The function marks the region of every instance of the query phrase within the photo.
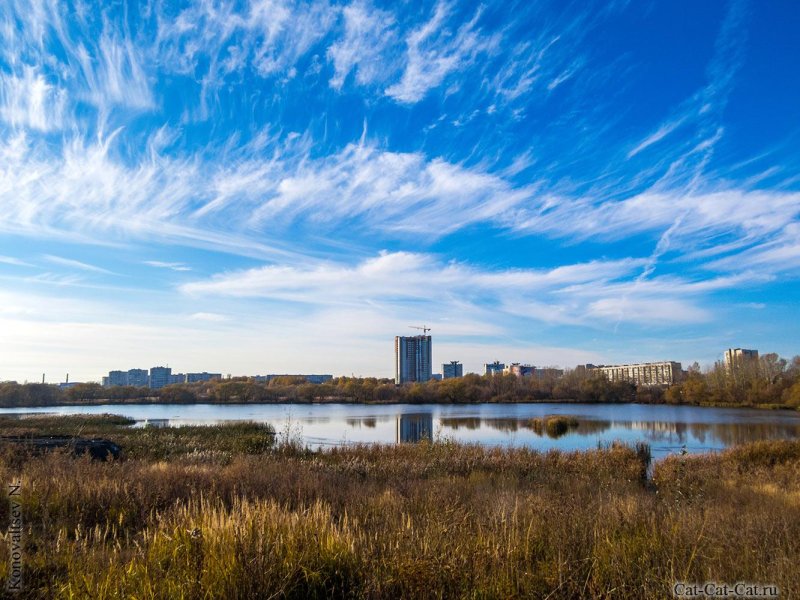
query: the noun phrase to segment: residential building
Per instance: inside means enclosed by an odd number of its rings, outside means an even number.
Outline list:
[[[535,373],[535,367],[527,364],[513,363],[504,369],[503,374],[509,375],[514,375],[518,377],[531,376]]]
[[[428,382],[432,377],[432,347],[431,336],[427,335],[395,337],[395,380],[397,384],[412,382]]]
[[[451,361],[450,363],[446,363],[442,364],[442,379],[457,378],[463,377],[463,365],[458,361]]]
[[[757,364],[759,359],[758,350],[753,349],[729,348],[724,353],[724,360],[725,368],[730,372],[734,371],[750,364]]]
[[[601,371],[609,381],[623,381],[632,383],[638,386],[661,385],[670,385],[682,381],[683,373],[680,362],[670,361],[659,362],[616,365],[586,365],[587,371]]]
[[[128,373],[124,371],[119,370],[115,370],[109,372],[107,380],[108,380],[108,386],[128,386]]]
[[[182,384],[187,382],[187,375],[183,373],[176,374],[170,374],[169,379],[169,385],[176,384]]]
[[[505,368],[505,364],[498,361],[491,363],[486,363],[484,366],[484,374],[486,375],[503,374]]]
[[[127,385],[131,386],[140,387],[147,387],[149,384],[149,375],[147,369],[131,369],[127,371],[127,377],[128,381]]]
[[[127,371],[118,370],[110,371],[107,377],[102,377],[102,384],[104,387],[117,386],[130,386],[145,387],[149,385],[149,380],[148,371],[143,369],[131,369]]]
[[[317,384],[326,383],[332,381],[333,377],[331,374],[269,374],[267,375],[257,375],[253,377],[254,381],[261,383],[268,383],[272,380],[279,377],[304,378],[308,383]]]
[[[534,371],[533,376],[539,379],[558,379],[562,378],[565,370],[551,367],[543,367],[541,368],[535,368]]]
[[[222,375],[219,373],[213,373],[204,372],[200,373],[186,373],[186,383],[190,383],[205,382],[210,381],[216,379],[221,379]]]
[[[170,384],[170,378],[172,374],[170,367],[163,367],[159,366],[157,367],[151,367],[149,375],[149,387],[152,389],[159,389]]]

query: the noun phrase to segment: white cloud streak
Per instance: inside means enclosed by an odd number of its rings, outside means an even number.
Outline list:
[[[179,289],[191,297],[217,296],[239,298],[257,298],[280,302],[301,303],[314,307],[361,307],[380,304],[390,312],[406,310],[410,306],[420,307],[432,314],[474,314],[476,320],[497,319],[503,314],[552,324],[556,323],[605,328],[616,320],[643,325],[708,322],[713,316],[697,302],[714,291],[734,288],[763,281],[764,276],[748,273],[740,276],[697,281],[665,276],[642,282],[630,280],[644,260],[596,261],[542,270],[527,269],[487,271],[462,263],[442,263],[431,255],[403,252],[384,252],[354,265],[325,262],[302,266],[272,265],[217,275],[209,279],[182,284]]]
[[[328,57],[332,61],[335,72],[329,83],[335,89],[341,89],[348,75],[354,71],[356,82],[362,86],[385,80],[392,76],[394,69],[386,50],[396,42],[395,21],[391,13],[377,9],[365,2],[355,2],[343,9],[342,14],[344,22],[344,36],[335,42],[328,48]]]
[[[431,89],[439,86],[449,74],[463,69],[470,64],[480,55],[492,51],[500,40],[496,37],[483,35],[477,25],[480,15],[480,11],[468,22],[463,25],[453,34],[445,24],[450,8],[441,1],[436,7],[433,15],[430,20],[408,34],[406,41],[407,47],[406,64],[400,81],[386,89],[386,95],[401,103],[410,104],[420,101]]]

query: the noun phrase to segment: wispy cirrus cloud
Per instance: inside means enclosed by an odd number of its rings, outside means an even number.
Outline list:
[[[29,263],[21,260],[15,257],[0,255],[0,264],[5,264],[15,266],[27,267],[34,266]]]
[[[498,36],[483,34],[477,24],[481,15],[479,10],[470,21],[460,26],[455,33],[451,32],[447,23],[447,17],[451,8],[443,2],[439,2],[430,20],[412,31],[406,37],[407,51],[405,68],[399,81],[386,89],[386,95],[402,103],[415,103],[422,99],[430,89],[438,87],[449,74],[463,69],[480,55],[495,50],[499,40]]]
[[[394,16],[387,11],[377,9],[366,2],[357,1],[344,8],[342,14],[344,25],[344,35],[330,46],[327,52],[335,71],[329,83],[333,88],[339,90],[350,73],[354,72],[355,81],[362,86],[387,80],[393,76],[396,68],[386,50],[397,43]]]
[[[19,75],[0,72],[0,119],[14,128],[24,127],[46,132],[59,129],[63,126],[67,101],[66,91],[48,82],[41,72],[30,66],[24,66]]]
[[[41,257],[48,262],[57,265],[72,269],[77,269],[83,271],[87,271],[95,273],[112,274],[112,272],[108,270],[95,265],[73,259],[52,255],[46,254]]]
[[[150,260],[143,263],[149,266],[177,271],[191,271],[192,269],[184,264],[179,262],[168,262],[162,261]]]
[[[353,265],[325,262],[302,265],[272,265],[217,275],[211,278],[182,284],[178,289],[191,296],[215,296],[264,299],[308,304],[319,308],[335,306],[365,306],[377,303],[386,307],[420,302],[433,314],[457,314],[460,310],[478,314],[485,312],[522,317],[541,322],[606,327],[615,320],[650,325],[672,321],[683,323],[708,322],[713,316],[701,303],[710,293],[763,282],[764,275],[752,273],[709,280],[692,280],[682,277],[664,276],[641,282],[631,279],[646,260],[595,261],[546,269],[485,270],[464,263],[442,262],[432,255],[404,252],[385,252]]]

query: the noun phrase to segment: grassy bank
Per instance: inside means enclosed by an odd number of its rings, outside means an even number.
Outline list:
[[[13,425],[38,434],[80,428],[82,436],[107,436],[125,447],[125,459],[102,464],[57,453],[22,457],[17,448],[5,446],[0,453],[0,477],[5,482],[20,480],[24,531],[24,598],[191,598],[332,597],[377,598],[481,597],[619,598],[668,597],[673,580],[755,581],[779,585],[783,598],[800,595],[800,442],[772,442],[743,446],[718,455],[676,457],[657,463],[653,483],[643,480],[646,451],[623,447],[579,453],[492,449],[447,443],[339,449],[320,453],[306,452],[290,444],[273,444],[270,432],[247,425],[169,430],[135,430],[97,418],[47,419]],[[0,544],[0,586],[8,576],[9,547]],[[0,504],[0,523],[8,522],[9,503]],[[259,442],[241,445],[239,437],[254,437]]]

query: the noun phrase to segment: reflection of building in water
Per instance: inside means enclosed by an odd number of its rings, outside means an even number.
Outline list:
[[[398,416],[396,420],[396,439],[397,443],[414,443],[423,440],[432,440],[433,420],[431,413],[420,413],[418,414],[406,414]]]
[[[602,365],[598,366],[587,364],[584,369],[599,371],[610,381],[623,381],[632,383],[636,385],[670,385],[680,381],[683,375],[680,362],[670,361],[663,362],[616,365]]]

